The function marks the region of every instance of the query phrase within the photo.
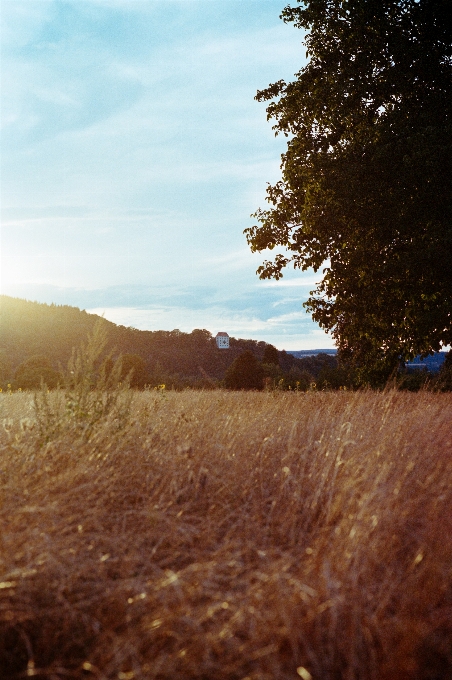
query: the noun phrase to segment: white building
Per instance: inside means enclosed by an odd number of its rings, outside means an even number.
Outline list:
[[[218,348],[221,349],[225,349],[229,348],[229,337],[227,333],[223,332],[219,332],[216,336],[216,343]]]

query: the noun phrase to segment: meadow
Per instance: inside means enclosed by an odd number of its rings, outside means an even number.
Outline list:
[[[68,392],[0,394],[1,569],[0,580],[0,673],[2,678],[154,680],[372,680],[444,680],[452,676],[452,395],[427,392],[322,392],[122,391],[92,393],[88,401],[68,399]]]

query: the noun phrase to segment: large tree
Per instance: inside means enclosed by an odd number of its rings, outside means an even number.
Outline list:
[[[308,61],[290,84],[280,81],[257,93],[258,101],[270,101],[267,118],[275,120],[274,130],[288,137],[287,151],[282,155],[282,180],[266,189],[270,208],[254,213],[260,224],[245,230],[252,251],[278,250],[272,261],[265,261],[257,271],[261,278],[280,278],[286,265],[323,272],[323,276],[306,304],[314,319],[335,338],[341,357],[378,372],[383,379],[402,360],[441,349],[452,341],[452,16],[450,0],[298,0],[302,5],[283,9],[282,19],[304,30]]]
[[[238,356],[228,368],[225,375],[225,385],[228,389],[239,390],[261,390],[263,387],[263,381],[264,373],[262,367],[252,352],[249,349]]]

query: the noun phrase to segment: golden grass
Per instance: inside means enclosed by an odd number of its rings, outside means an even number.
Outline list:
[[[114,409],[98,420],[88,434],[68,419],[61,427],[33,425],[32,398],[25,394],[0,395],[1,543],[0,606],[0,670],[4,677],[188,680],[364,679],[393,680],[441,680],[452,677],[452,400],[451,394],[383,392],[333,393],[233,393],[228,392],[136,393],[129,415],[120,422]]]

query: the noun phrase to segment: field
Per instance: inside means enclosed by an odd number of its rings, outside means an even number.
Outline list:
[[[130,392],[124,390],[84,404],[69,402],[64,392],[40,395],[34,407],[31,394],[0,394],[1,565],[0,584],[0,673],[2,678],[154,680],[358,680],[443,680],[452,677],[452,394],[377,392],[240,393],[236,392]]]

